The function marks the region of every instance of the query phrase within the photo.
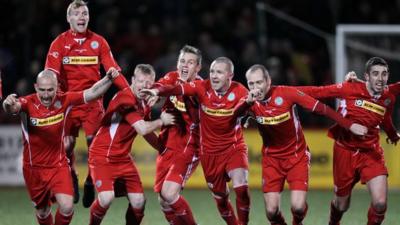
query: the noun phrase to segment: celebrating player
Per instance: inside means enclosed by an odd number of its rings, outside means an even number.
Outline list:
[[[68,6],[67,13],[67,20],[70,25],[70,29],[57,37],[52,43],[48,52],[45,68],[54,71],[57,75],[58,80],[62,91],[81,91],[91,86],[100,79],[100,65],[103,65],[105,71],[114,70],[121,71],[113,57],[107,42],[103,37],[89,30],[88,31],[89,11],[85,1],[81,0],[75,0]],[[74,201],[76,204],[79,200],[78,183],[77,176],[74,165],[74,156],[73,151],[75,144],[75,140],[79,133],[80,126],[84,128],[88,148],[99,126],[99,123],[104,113],[102,98],[89,104],[81,105],[73,108],[67,119],[66,128],[65,142],[67,154],[72,168],[71,173],[73,178],[74,190]],[[89,207],[94,199],[94,189],[91,177],[88,175],[85,182],[83,199],[82,202],[85,207]]]
[[[67,92],[61,95],[57,90],[57,77],[52,71],[44,70],[37,77],[35,86],[36,94],[32,94],[24,97],[17,98],[15,94],[11,94],[4,100],[3,105],[5,112],[20,115],[21,121],[24,145],[23,160],[23,172],[26,185],[31,199],[36,209],[36,216],[40,225],[50,225],[54,224],[59,225],[69,224],[73,215],[73,192],[71,175],[63,144],[65,121],[73,105],[83,104],[95,100],[105,93],[107,89],[111,86],[112,81],[118,74],[117,70],[107,73],[107,76],[97,82],[90,88],[83,91],[75,92]],[[55,199],[59,206],[55,218],[55,224],[51,213],[51,202]]]
[[[162,110],[163,111],[171,112],[179,118],[174,126],[164,126],[161,128],[160,139],[163,143],[165,147],[163,154],[158,155],[157,159],[155,184],[154,188],[155,192],[159,193],[159,199],[162,210],[168,222],[175,225],[192,225],[196,224],[190,207],[184,197],[180,195],[185,183],[196,168],[198,164],[199,135],[198,120],[198,103],[193,97],[177,95],[167,98]],[[188,82],[201,79],[198,74],[201,68],[201,62],[202,58],[200,50],[192,46],[185,45],[180,51],[177,63],[177,71],[169,72],[162,78],[155,83],[154,87],[174,86]]]
[[[174,119],[172,115],[164,112],[161,115],[161,119],[150,121],[145,121],[144,118],[149,118],[150,109],[142,99],[139,93],[141,89],[150,87],[154,83],[155,73],[153,67],[147,64],[138,64],[135,69],[131,87],[118,92],[111,101],[107,110],[101,122],[101,126],[94,139],[90,148],[89,161],[89,165],[98,194],[97,200],[94,201],[90,209],[90,225],[95,225],[100,224],[114,198],[113,184],[117,179],[122,180],[125,185],[129,201],[129,205],[126,214],[127,224],[140,224],[144,214],[144,209],[145,199],[139,173],[130,154],[132,144],[137,134],[143,135],[150,142],[158,148],[157,143],[153,143],[157,138],[154,133],[149,133],[156,129],[173,124]],[[134,97],[132,97],[132,92],[134,92]]]
[[[303,220],[306,215],[308,207],[306,201],[306,196],[308,188],[308,184],[310,160],[310,155],[299,120],[295,111],[295,106],[299,105],[311,111],[327,116],[336,121],[343,127],[352,131],[357,135],[364,135],[368,129],[358,124],[355,124],[338,114],[330,108],[293,87],[285,86],[271,86],[271,79],[267,70],[263,65],[256,64],[250,67],[246,73],[247,82],[250,90],[248,95],[241,104],[237,106],[236,111],[240,114],[250,111],[255,118],[263,141],[262,152],[262,185],[267,217],[271,224],[286,224],[285,220],[280,209],[280,204],[281,194],[286,179],[291,191],[291,209],[293,217],[292,225],[301,225]]]
[[[395,85],[390,88],[386,87],[389,75],[389,70],[388,65],[384,59],[377,57],[372,57],[366,62],[364,75],[366,82],[346,82],[338,84],[320,87],[298,87],[305,92],[316,98],[326,98],[335,97],[341,99],[338,111],[345,117],[363,125],[368,128],[368,133],[363,137],[357,136],[350,133],[346,130],[336,125],[329,130],[329,136],[335,140],[334,145],[333,173],[334,179],[335,190],[335,195],[331,203],[330,221],[329,225],[338,225],[344,213],[346,212],[350,205],[351,192],[355,184],[360,181],[362,184],[366,184],[371,196],[371,204],[368,213],[368,225],[383,223],[387,205],[387,190],[388,186],[387,181],[388,172],[384,160],[383,149],[379,143],[379,126],[388,124],[389,119],[395,102],[395,95],[399,89],[399,85]],[[399,137],[396,131],[392,129],[388,135],[392,143],[397,143]]]
[[[153,95],[174,95],[195,96],[200,105],[200,159],[208,186],[212,192],[221,216],[225,220],[228,225],[235,225],[239,224],[244,225],[248,223],[250,204],[250,197],[248,191],[248,157],[247,147],[244,141],[239,119],[234,113],[234,109],[241,98],[247,95],[247,89],[239,83],[232,81],[234,69],[232,61],[225,57],[219,57],[213,61],[210,67],[210,72],[208,80],[193,81],[189,83],[180,85],[174,88],[165,87],[156,89],[146,90],[142,92]],[[229,188],[227,184],[231,179],[236,195],[237,218],[229,200]]]

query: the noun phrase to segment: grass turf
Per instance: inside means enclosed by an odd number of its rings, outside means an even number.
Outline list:
[[[37,223],[34,217],[34,213],[33,208],[26,191],[24,188],[0,188],[0,225],[33,225]],[[201,225],[223,225],[225,224],[219,215],[213,200],[208,190],[197,189],[193,190],[188,189],[184,191],[184,195],[187,199],[192,207],[197,222]],[[309,212],[303,224],[322,225],[327,224],[329,211],[329,206],[332,195],[331,191],[317,191],[313,190],[308,193]],[[368,192],[364,191],[353,191],[352,202],[350,209],[343,217],[342,224],[349,225],[355,225],[366,224],[366,216],[370,200]],[[156,195],[150,190],[146,190],[147,201],[143,225],[165,225],[167,224],[159,208]],[[252,202],[250,216],[250,225],[255,225],[268,224],[265,216],[263,200],[261,190],[253,189],[251,198]],[[102,225],[114,225],[125,224],[124,217],[128,201],[124,198],[119,198],[114,201],[104,219]],[[400,225],[399,215],[400,209],[400,192],[396,191],[389,192],[388,203],[388,210],[386,215],[385,224],[392,225]],[[82,207],[80,201],[76,206],[72,225],[81,225],[88,224],[89,210]],[[289,192],[284,192],[282,200],[282,209],[287,222],[291,222],[291,217],[289,204],[290,198]],[[231,197],[232,203],[236,202]]]

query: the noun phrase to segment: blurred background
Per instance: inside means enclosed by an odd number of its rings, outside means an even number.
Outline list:
[[[338,24],[367,24],[394,25],[400,22],[400,0],[383,0],[379,1],[357,0],[350,1],[338,0],[323,1],[317,0],[286,1],[278,0],[259,1],[209,0],[194,1],[180,0],[146,0],[142,1],[122,0],[88,0],[90,14],[89,29],[104,36],[110,45],[114,56],[123,70],[126,77],[130,77],[136,64],[145,62],[155,66],[158,78],[176,68],[176,62],[180,48],[186,44],[194,45],[203,52],[204,64],[200,73],[202,77],[207,78],[209,63],[218,56],[226,56],[232,59],[235,65],[235,80],[245,84],[244,73],[249,66],[256,63],[264,64],[269,70],[275,84],[296,85],[321,85],[334,83],[338,80],[335,76],[337,62],[336,55],[336,28]],[[64,0],[0,0],[0,68],[2,72],[3,96],[14,92],[23,95],[32,93],[35,76],[43,69],[47,52],[51,42],[56,36],[69,28],[66,18],[66,9],[70,1]],[[383,57],[389,62],[391,73],[390,82],[399,81],[400,71],[400,33],[394,34],[375,33],[359,35],[349,33],[345,38],[346,71],[354,69],[361,78],[366,60],[373,56]],[[325,136],[326,129],[332,122],[328,119],[305,112],[298,108],[303,126]],[[16,158],[17,154],[8,155],[10,151],[5,150],[10,143],[17,146],[18,139],[6,139],[4,133],[0,142],[0,148],[3,152],[0,156],[5,162],[10,158]],[[324,144],[316,144],[316,148],[324,147],[328,155],[318,158],[318,149],[312,159],[317,162],[325,163],[330,172],[330,149]],[[0,109],[0,122],[3,126],[18,123],[19,117],[5,115]],[[255,161],[259,159],[260,140],[254,132],[255,145],[254,149]],[[398,126],[400,110],[397,106],[393,116],[395,125]],[[85,147],[83,143],[81,161],[85,163]],[[308,141],[313,145],[313,140],[321,139],[311,135]],[[106,98],[105,105],[112,94],[112,91]],[[334,107],[334,100],[327,103]]]

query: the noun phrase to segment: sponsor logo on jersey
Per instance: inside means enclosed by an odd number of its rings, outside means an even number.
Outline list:
[[[279,96],[275,98],[274,103],[279,106],[283,104],[283,98]]]
[[[33,126],[47,126],[56,124],[64,120],[64,114],[62,113],[49,117],[45,118],[30,118],[31,124]]]
[[[359,100],[359,99],[355,101],[355,106],[365,109],[369,111],[371,111],[378,114],[382,116],[385,114],[386,110],[386,108],[371,102],[364,100]]]
[[[286,121],[290,119],[291,118],[290,113],[291,112],[287,112],[280,115],[272,117],[263,117],[259,116],[256,118],[257,122],[258,123],[264,125],[276,125]]]
[[[230,93],[227,98],[229,101],[233,101],[235,98],[236,97],[234,93]]]
[[[63,58],[63,64],[76,65],[94,65],[98,64],[98,56],[66,56],[64,57]]]
[[[99,47],[99,43],[96,41],[92,41],[90,45],[92,49],[97,49]]]
[[[186,110],[185,103],[178,100],[176,96],[170,96],[170,100],[174,105],[174,107],[180,111],[185,112],[186,112]]]
[[[207,107],[203,105],[201,107],[203,111],[204,112],[209,115],[216,116],[229,116],[233,115],[234,109],[212,109]]]

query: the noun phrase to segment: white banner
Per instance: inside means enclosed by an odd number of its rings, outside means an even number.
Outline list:
[[[13,125],[7,126],[2,125],[0,128],[0,185],[7,185],[11,186],[20,185],[24,185],[24,181],[22,171],[22,153],[23,149],[22,142],[22,136],[21,127],[17,125]]]

